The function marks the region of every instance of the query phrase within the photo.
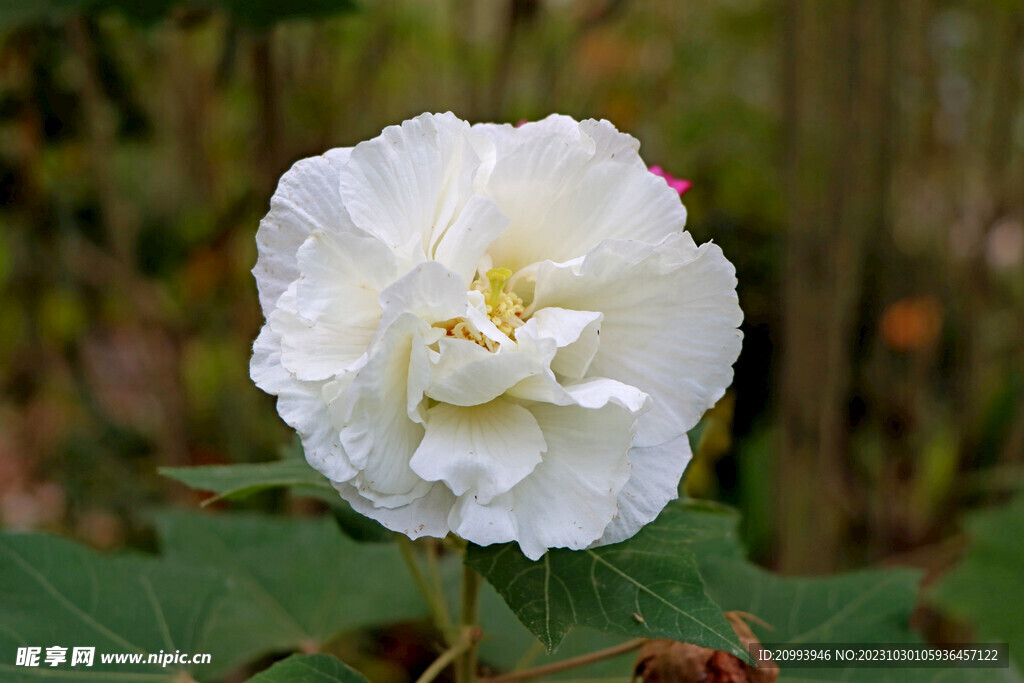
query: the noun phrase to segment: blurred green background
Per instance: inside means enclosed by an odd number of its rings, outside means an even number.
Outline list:
[[[0,10],[0,516],[4,528],[55,530],[104,549],[146,542],[141,510],[167,501],[193,506],[200,497],[155,474],[156,466],[247,462],[274,459],[292,435],[248,377],[248,357],[261,320],[254,283],[255,231],[280,175],[296,160],[373,137],[384,127],[423,112],[451,110],[466,120],[514,122],[558,113],[608,119],[641,140],[643,158],[695,183],[685,198],[695,239],[718,242],[737,267],[746,341],[731,391],[703,422],[685,490],[739,506],[756,560],[786,572],[822,572],[894,562],[941,572],[961,553],[963,513],[999,502],[1024,484],[1024,18],[1020,2],[844,0],[519,0],[207,2],[51,0],[7,3]],[[265,494],[247,505],[281,509],[302,504]]]

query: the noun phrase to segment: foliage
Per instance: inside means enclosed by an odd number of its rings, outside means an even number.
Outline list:
[[[835,494],[840,546],[819,554],[847,566],[869,566],[906,550],[933,575],[949,565],[942,552],[966,510],[986,505],[1019,487],[1024,348],[1019,343],[1024,277],[1021,266],[1020,7],[1014,0],[817,3],[828,20],[801,32],[787,9],[814,9],[816,1],[513,3],[537,11],[505,12],[506,3],[476,3],[465,13],[451,3],[363,2],[357,12],[266,26],[269,3],[228,0],[35,0],[0,3],[0,514],[4,528],[54,531],[100,548],[145,547],[151,541],[141,512],[156,504],[197,502],[155,475],[156,467],[257,462],[272,458],[287,431],[249,379],[247,361],[260,318],[251,275],[255,230],[278,177],[296,159],[375,135],[382,125],[427,110],[451,110],[470,120],[518,121],[551,113],[605,117],[642,139],[645,158],[695,182],[685,201],[696,240],[712,239],[736,257],[746,336],[721,442],[704,465],[702,490],[743,510],[745,540],[761,563],[778,563],[780,540],[797,534],[778,513],[788,506],[817,525],[826,511],[801,505],[798,488],[815,485],[831,497],[835,480],[794,481],[783,474],[787,431],[825,424],[837,446],[813,451],[850,489]],[[116,582],[121,595],[144,596],[147,576],[159,601],[226,591],[224,569],[184,568],[163,558],[101,555],[50,536],[3,536],[0,560],[0,645],[5,665],[22,637],[93,633],[13,557],[34,563],[36,576],[75,592],[95,572],[97,596]],[[805,594],[839,601],[879,578],[878,612],[847,610],[850,628],[907,637],[903,620],[914,578],[905,572],[844,575],[807,582],[760,571],[711,535],[690,547],[712,602],[753,612],[777,630],[754,629],[766,641],[828,626]],[[979,637],[1021,641],[1012,607],[1022,570],[1009,509],[983,514],[967,525],[975,540],[962,565],[937,585],[932,605],[974,624]],[[619,642],[621,635],[577,627],[551,656],[487,586],[481,599],[484,662],[507,671],[524,657],[542,664]],[[833,222],[831,209],[801,234],[789,215],[800,206],[786,188],[799,176],[822,182],[852,216]],[[119,633],[136,609],[129,640],[147,648],[167,648],[142,615],[147,602],[78,606]],[[226,477],[223,490],[233,505],[275,511],[321,509],[276,494],[249,498]],[[791,118],[799,101],[820,115],[809,129],[835,132],[845,145],[797,145],[806,123]],[[850,286],[837,296],[806,283],[812,274],[834,274]],[[582,670],[589,676],[624,676],[629,655]],[[706,508],[700,526],[732,527],[733,513]],[[328,2],[275,3],[295,18]],[[967,680],[965,672],[935,670],[913,680]],[[940,619],[928,636],[941,641],[963,636]],[[819,82],[794,82],[786,54]],[[782,395],[779,386],[799,387],[799,371],[810,377],[802,396]],[[794,351],[793,336],[810,338],[813,354]],[[912,680],[908,671],[882,672],[874,680]],[[171,608],[167,616],[174,642],[185,642]],[[863,162],[871,150],[888,155],[878,167]],[[809,361],[819,356],[835,363],[819,373]],[[839,402],[822,401],[822,387],[837,389]],[[871,131],[860,123],[883,115],[885,125]],[[927,302],[925,325],[915,311],[914,302]],[[334,503],[333,490],[306,489]],[[811,164],[787,172],[786,158]]]
[[[156,664],[133,664],[101,665],[99,653],[215,652],[213,663],[223,666],[237,663],[220,656],[232,638],[230,629],[218,628],[221,613],[226,604],[240,597],[232,588],[230,577],[206,568],[173,565],[148,558],[128,557],[106,558],[68,541],[50,536],[9,534],[0,537],[0,567],[0,648],[4,653],[0,668],[6,681],[27,673],[25,668],[13,666],[13,654],[18,647],[69,647],[82,646],[96,646],[95,666],[78,670],[78,677],[65,665],[52,677],[62,680],[95,680],[95,672],[116,671],[127,680],[175,680],[181,667]],[[189,666],[184,671],[194,675],[202,673]]]
[[[172,510],[154,514],[163,552],[159,557],[103,557],[64,540],[42,535],[4,535],[0,550],[8,558],[0,572],[1,630],[10,648],[38,643],[96,643],[98,652],[213,652],[211,665],[188,671],[201,679],[222,673],[263,653],[317,649],[343,631],[423,616],[424,606],[407,579],[396,546],[361,543],[345,538],[331,519],[291,520],[253,514],[203,515]],[[485,548],[469,546],[465,561],[495,586],[520,626],[488,590],[483,594],[484,659],[507,669],[524,655],[508,646],[516,643],[528,652],[523,627],[560,656],[619,642],[622,637],[669,637],[746,656],[721,614],[723,610],[746,612],[763,643],[919,642],[919,636],[909,628],[919,574],[905,570],[869,571],[823,578],[780,577],[747,562],[737,535],[738,514],[722,506],[692,501],[676,503],[628,542],[584,551],[552,550],[536,563],[526,559],[514,544]],[[192,479],[204,488],[250,494],[263,486],[302,484],[286,474],[275,482],[275,464],[202,470]],[[255,680],[285,680],[301,670],[313,680],[360,680],[332,657],[289,658]],[[886,672],[800,669],[787,675],[818,680],[902,680]],[[983,549],[1013,528],[1020,506],[974,526]],[[945,671],[901,671],[906,680],[944,681]],[[624,658],[588,666],[589,675],[623,671]],[[971,559],[948,582],[973,581]],[[163,675],[167,670],[145,665],[117,671]],[[982,672],[962,672],[963,680],[984,680]],[[1014,680],[1011,671],[998,674],[997,680]]]
[[[1011,658],[1018,668],[1024,668],[1024,623],[1018,607],[1024,600],[1024,583],[1021,579],[1021,569],[1024,565],[1024,545],[1021,541],[1021,532],[1024,527],[1024,495],[1018,495],[1011,503],[999,509],[977,512],[968,517],[966,524],[970,545],[964,558],[931,592],[931,598],[937,605],[974,625],[980,637],[987,640],[1009,643]]]
[[[685,538],[660,533],[667,517],[674,516],[670,510],[628,542],[580,551],[560,549],[551,550],[536,562],[529,560],[512,544],[487,547],[470,546],[466,562],[482,574],[499,592],[525,626],[541,640],[550,651],[555,649],[572,627],[583,626],[639,637],[662,637],[700,644],[709,648],[728,651],[741,658],[747,655],[718,608],[706,595],[694,557],[686,547]]]
[[[271,652],[317,648],[343,631],[421,616],[426,610],[407,580],[396,547],[357,543],[345,537],[329,519],[302,521],[255,515],[212,516],[168,510],[155,516],[165,554],[159,557],[104,557],[65,540],[44,535],[4,534],[0,546],[4,559],[0,573],[0,646],[10,653],[20,646],[96,645],[96,664],[86,672],[93,676],[104,671],[141,675],[139,680],[153,680],[154,674],[170,679],[178,673],[174,666],[113,664],[103,667],[99,653],[147,653],[165,652],[212,653],[211,665],[185,669],[201,679],[221,674],[240,664]],[[4,657],[2,668],[11,675],[18,672]],[[68,668],[60,669],[62,679],[74,673]]]
[[[172,468],[161,468],[160,473],[196,489],[215,492],[217,495],[205,500],[204,505],[226,498],[243,498],[263,490],[280,487],[303,486],[335,492],[325,478],[300,458],[262,463],[256,463],[240,465]]]

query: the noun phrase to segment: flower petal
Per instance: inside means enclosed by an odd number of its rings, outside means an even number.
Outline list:
[[[595,545],[603,545],[620,542],[633,536],[644,526],[655,519],[669,502],[677,498],[679,483],[685,469],[691,458],[688,435],[684,434],[678,438],[654,447],[631,449],[629,455],[631,466],[630,478],[619,494],[617,513]]]
[[[281,418],[298,432],[302,441],[305,457],[311,466],[332,480],[347,480],[358,474],[341,446],[339,431],[333,424],[322,395],[322,383],[301,382],[283,368],[280,359],[280,337],[266,324],[256,341],[251,366],[251,377],[261,389],[278,396],[277,407]]]
[[[374,346],[364,367],[358,371],[347,394],[339,397],[331,404],[332,412],[345,419],[340,434],[342,444],[352,463],[362,471],[361,486],[381,494],[410,496],[410,500],[425,492],[416,485],[422,481],[409,467],[408,463],[423,437],[424,428],[409,417],[406,397],[409,386],[424,381],[410,377],[411,357],[414,353],[425,354],[428,350],[421,334],[430,328],[414,315],[406,313],[397,318]],[[397,499],[391,498],[390,505],[398,504]],[[427,364],[417,363],[417,367],[424,368]]]
[[[296,312],[310,321],[326,319],[342,324],[372,322],[375,327],[380,317],[380,307],[377,300],[378,294],[398,277],[395,257],[388,247],[372,236],[355,232],[328,233],[318,230],[312,232],[297,252],[297,261],[301,275],[297,283]]]
[[[522,333],[532,334],[538,337],[547,337],[555,340],[558,350],[551,362],[551,369],[566,377],[576,379],[584,376],[600,344],[600,326],[604,314],[591,311],[576,311],[553,307],[548,307],[537,311],[524,326]]]
[[[444,538],[449,532],[447,518],[455,497],[443,484],[434,484],[424,495],[404,506],[391,509],[377,506],[362,496],[354,486],[343,482],[331,482],[339,493],[356,511],[377,521],[390,530],[402,533],[414,540],[421,537]]]
[[[270,394],[275,395],[279,392],[288,388],[294,380],[294,374],[286,370],[281,363],[281,342],[280,335],[274,331],[270,324],[265,324],[261,329],[259,334],[253,345],[253,355],[250,362],[250,376],[258,388]]]
[[[319,381],[329,379],[349,370],[365,353],[376,331],[377,320],[354,321],[352,325],[324,321],[311,322],[296,315],[298,281],[295,281],[278,300],[277,308],[268,315],[268,324],[280,338],[280,364],[301,381]]]
[[[475,195],[468,200],[455,221],[440,240],[434,254],[434,258],[462,277],[467,283],[472,282],[479,262],[493,240],[507,228],[509,220],[491,199],[479,195]]]
[[[629,475],[627,455],[631,439],[632,413],[610,402],[604,408],[593,410],[572,406],[561,407],[548,404],[531,404],[527,406],[540,427],[547,445],[543,460],[531,474],[509,491],[484,504],[467,496],[457,499],[449,517],[449,526],[460,536],[480,545],[516,541],[529,558],[536,560],[552,547],[585,548],[600,536],[616,512],[616,500]]]
[[[431,371],[430,383],[425,393],[432,399],[456,406],[472,406],[486,403],[496,398],[524,378],[543,372],[543,368],[537,360],[523,353],[509,352],[493,353],[473,342],[462,339],[444,338],[439,341],[440,357]]]
[[[384,312],[380,325],[381,330],[387,330],[396,319],[406,313],[411,313],[429,324],[460,316],[464,313],[466,305],[466,285],[463,279],[440,263],[427,261],[419,264],[411,271],[382,291],[379,297],[380,305]]]
[[[410,463],[413,470],[428,481],[442,481],[458,496],[468,495],[482,504],[488,504],[494,497],[507,491],[530,474],[541,460],[541,455],[546,449],[546,443],[536,420],[526,408],[499,399],[485,404],[468,407],[459,407],[441,403],[429,409],[425,435]]]
[[[632,137],[619,132],[608,121],[585,121],[578,124],[567,117],[553,117],[515,129],[499,126],[474,126],[474,130],[493,137],[498,148],[498,158],[484,190],[511,219],[510,229],[496,239],[490,250],[495,263],[516,270],[542,260],[563,262],[582,255],[603,239],[618,238],[657,242],[685,226],[686,214],[677,194],[649,172],[637,153],[639,143]]]
[[[272,198],[270,211],[261,222],[256,237],[258,252],[257,264],[252,271],[256,279],[262,309],[265,315],[270,311],[278,298],[299,275],[296,260],[297,249],[314,229],[329,232],[351,229],[353,226],[338,189],[340,169],[346,165],[352,150],[348,147],[329,150],[324,155],[299,161],[282,177]]]
[[[588,375],[611,378],[633,386],[652,396],[654,407],[637,422],[637,447],[659,445],[694,427],[703,412],[715,404],[732,380],[732,366],[739,354],[743,334],[736,328],[743,319],[736,293],[735,270],[716,245],[708,243],[698,248],[686,232],[671,236],[658,245],[612,240],[600,243],[577,267],[544,262],[539,268],[534,306],[538,309],[549,306],[602,312],[601,345],[588,370]]]
[[[424,257],[429,255],[472,192],[473,177],[480,162],[468,136],[470,126],[450,113],[442,114],[424,114],[400,125],[387,127],[377,138],[359,144],[353,149],[350,161],[341,174],[340,193],[355,225],[378,237],[396,251],[414,240]]]

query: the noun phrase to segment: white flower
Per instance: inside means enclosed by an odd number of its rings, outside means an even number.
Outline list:
[[[256,385],[277,396],[280,415],[301,434],[306,457],[355,509],[412,538],[455,533],[479,545],[515,541],[534,560],[553,547],[581,548],[624,540],[654,518],[675,494],[690,453],[686,433],[729,386],[742,339],[734,269],[715,244],[696,245],[684,228],[686,214],[678,194],[640,160],[637,141],[607,122],[555,116],[522,126],[468,124],[449,114],[421,116],[384,130],[376,139],[299,162],[283,176],[257,235],[259,258],[254,270],[266,323],[255,343],[251,369]]]

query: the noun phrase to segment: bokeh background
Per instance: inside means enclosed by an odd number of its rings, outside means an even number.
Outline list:
[[[758,562],[785,572],[817,573],[898,562],[940,573],[962,553],[964,513],[998,503],[1024,485],[1024,13],[1018,1],[901,0],[440,0],[203,2],[50,0],[0,5],[0,520],[5,528],[56,531],[105,550],[147,543],[143,510],[162,504],[194,505],[201,497],[156,474],[157,466],[273,460],[293,437],[248,376],[248,358],[261,321],[253,278],[255,231],[280,175],[297,159],[373,137],[381,128],[426,111],[452,111],[466,120],[517,122],[558,113],[606,119],[641,140],[643,158],[695,183],[685,199],[696,241],[715,240],[737,267],[746,341],[733,388],[694,433],[697,453],[684,487],[689,494],[733,503],[744,513],[744,535]],[[266,493],[241,505],[301,512],[309,505]]]

